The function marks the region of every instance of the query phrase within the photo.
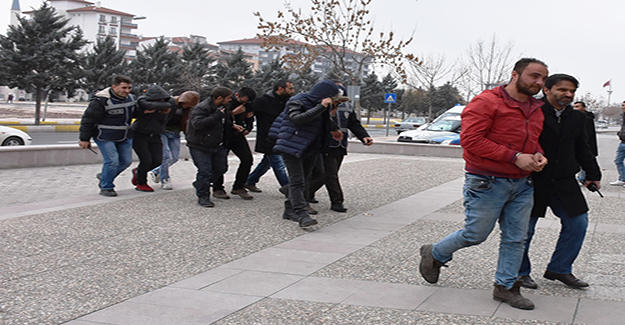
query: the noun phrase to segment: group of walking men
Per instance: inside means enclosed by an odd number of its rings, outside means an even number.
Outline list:
[[[464,188],[465,226],[438,242],[422,246],[419,272],[428,283],[438,282],[441,267],[450,261],[457,250],[484,242],[498,222],[501,232],[493,298],[520,309],[534,309],[534,304],[520,294],[520,287],[538,288],[532,277],[529,251],[538,219],[545,216],[548,206],[559,219],[562,227],[554,252],[544,274],[546,279],[559,281],[573,288],[583,288],[589,285],[572,274],[572,265],[580,252],[588,224],[588,207],[579,185],[600,188],[601,173],[596,160],[596,147],[591,149],[594,133],[589,135],[587,114],[570,106],[580,82],[572,76],[564,74],[548,75],[547,65],[538,59],[524,58],[515,63],[510,83],[483,92],[472,100],[463,111],[461,141],[466,172]],[[234,95],[230,89],[218,87],[202,102],[147,96],[161,92],[154,90],[139,98],[138,110],[146,114],[177,114],[166,110],[165,106],[193,107],[185,120],[187,144],[197,170],[194,186],[199,205],[213,207],[209,193],[212,184],[214,196],[225,198],[222,177],[227,167],[227,150],[232,150],[241,160],[231,193],[250,199],[246,191],[262,192],[256,185],[262,175],[272,168],[286,197],[283,218],[298,222],[302,228],[317,224],[308,204],[320,184],[329,184],[333,210],[345,212],[337,174],[346,149],[346,131],[351,129],[364,144],[370,145],[372,141],[355,116],[341,85],[329,80],[320,81],[310,91],[293,96],[293,84],[282,79],[252,104],[256,93],[243,89]],[[89,139],[93,138],[106,160],[100,178],[101,194],[114,193],[113,179],[130,165],[130,123],[136,99],[130,94],[131,82],[126,79],[114,79],[112,86],[96,94],[86,111],[81,128],[80,147],[90,148]],[[251,174],[251,153],[244,136],[251,130],[251,117],[256,115],[257,129],[256,151],[264,154],[262,160]],[[321,153],[326,172],[320,180],[308,179]],[[153,162],[138,170],[140,175],[151,168],[158,159],[153,155]],[[142,109],[141,102],[151,99],[157,102]],[[542,101],[533,97],[542,90],[544,95]],[[580,169],[584,172],[582,179],[575,178]],[[165,175],[161,166],[159,175]]]
[[[91,150],[91,138],[98,145],[104,160],[102,172],[97,175],[101,196],[116,196],[114,179],[132,164],[132,148],[140,159],[139,165],[133,169],[131,181],[138,191],[151,192],[155,190],[147,184],[148,176],[165,190],[173,188],[168,168],[179,159],[182,132],[184,132],[191,157],[197,169],[196,179],[193,183],[199,205],[207,207],[216,206],[211,200],[210,189],[214,198],[230,199],[224,187],[224,175],[228,168],[227,155],[231,151],[240,161],[230,193],[247,200],[254,199],[247,191],[262,192],[257,186],[260,177],[272,168],[280,185],[280,191],[287,197],[283,218],[299,222],[300,227],[308,227],[318,223],[309,215],[317,212],[307,204],[314,199],[307,193],[313,193],[325,184],[331,200],[331,209],[340,212],[348,211],[343,204],[344,199],[338,176],[339,169],[346,151],[348,130],[352,131],[366,146],[374,143],[359,121],[342,85],[328,79],[316,84],[310,91],[293,96],[294,92],[293,84],[287,80],[278,80],[270,91],[256,99],[256,92],[250,88],[242,88],[236,92],[224,87],[218,87],[212,90],[209,97],[200,102],[198,92],[188,91],[174,97],[157,85],[150,86],[138,99],[132,93],[132,80],[124,76],[115,76],[110,87],[97,92],[90,101],[81,121],[79,146]],[[252,173],[253,157],[246,136],[252,131],[254,116],[257,123],[256,151],[264,155]],[[326,169],[312,180],[311,172],[315,165]]]

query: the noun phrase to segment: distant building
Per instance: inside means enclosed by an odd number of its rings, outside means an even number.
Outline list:
[[[91,43],[85,49],[92,48],[97,40],[103,40],[108,34],[112,37],[118,49],[126,50],[126,57],[130,59],[134,58],[136,54],[136,49],[139,39],[137,35],[133,34],[133,30],[137,29],[138,25],[132,22],[133,20],[146,18],[144,17],[138,17],[133,14],[123,12],[103,7],[100,1],[94,3],[82,0],[48,0],[51,6],[61,15],[69,19],[69,25],[79,26],[82,30],[84,34],[84,38]],[[28,16],[32,15],[32,11],[22,13]]]
[[[268,51],[263,47],[263,39],[259,38],[253,38],[249,39],[244,39],[222,42],[218,42],[221,51],[237,51],[240,47],[244,52],[256,55],[258,58],[258,66],[268,65],[270,61],[280,58],[290,52],[285,49],[281,49]],[[311,69],[321,77],[322,77],[329,73],[332,68],[332,62],[326,58],[318,57]],[[360,60],[363,56],[363,54],[348,50],[346,54],[347,64],[352,64],[355,71],[358,65],[353,58]],[[364,63],[361,77],[365,76],[371,72],[371,63]],[[297,41],[292,42],[299,43]]]

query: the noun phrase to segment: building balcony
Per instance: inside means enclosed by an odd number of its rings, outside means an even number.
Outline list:
[[[122,20],[121,22],[121,26],[124,27],[135,29],[139,28],[138,27],[138,24],[130,23],[132,22],[124,21]]]
[[[123,37],[135,38],[139,36],[135,35],[137,34],[123,33],[124,32],[120,33],[120,36]]]

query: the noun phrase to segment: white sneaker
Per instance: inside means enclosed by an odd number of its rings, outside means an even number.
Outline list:
[[[625,185],[625,182],[624,182],[620,180],[616,180],[618,181],[611,182],[608,184],[615,186],[621,186]]]
[[[166,190],[172,190],[173,188],[173,186],[170,179],[168,178],[162,181],[161,187]]]
[[[155,173],[151,171],[150,170],[149,174],[152,181],[157,184],[160,183],[160,175],[157,173]]]

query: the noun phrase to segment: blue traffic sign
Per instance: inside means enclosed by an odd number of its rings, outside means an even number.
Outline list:
[[[386,93],[384,98],[384,102],[387,103],[395,103],[397,102],[397,98],[395,93]]]

